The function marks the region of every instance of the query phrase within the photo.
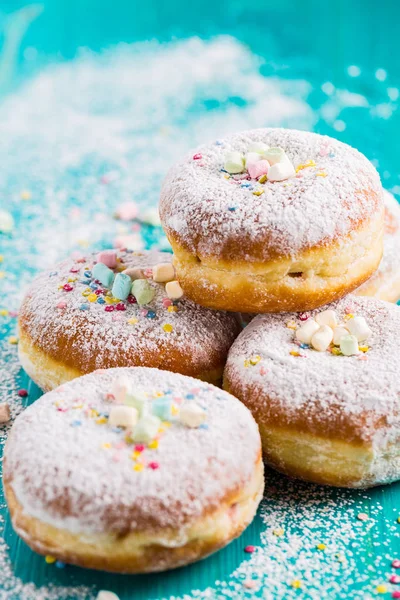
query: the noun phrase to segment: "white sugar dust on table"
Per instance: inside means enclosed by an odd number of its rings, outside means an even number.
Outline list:
[[[5,209],[13,215],[16,226],[10,234],[0,236],[0,333],[3,338],[0,354],[0,403],[9,402],[12,420],[38,393],[27,379],[20,378],[15,334],[16,312],[27,285],[37,272],[72,253],[112,246],[116,237],[127,236],[137,246],[166,246],[160,228],[112,218],[120,205],[135,202],[140,215],[147,207],[156,205],[163,176],[172,162],[203,141],[218,139],[232,131],[265,126],[312,128],[315,116],[305,101],[308,90],[306,82],[263,78],[258,71],[258,59],[236,40],[225,37],[205,42],[193,38],[168,45],[138,44],[117,48],[101,55],[85,54],[73,62],[48,67],[0,105],[2,168],[0,174],[0,191]],[[390,565],[397,558],[393,541],[400,547],[400,509],[383,517],[379,493],[335,491],[294,482],[274,474],[268,474],[268,497],[262,504],[258,520],[245,536],[251,545],[233,542],[243,555],[242,563],[223,581],[209,582],[210,588],[165,597],[172,598],[309,598],[362,598],[389,597],[397,587],[388,579],[400,571]],[[95,599],[98,589],[77,583],[76,569],[65,587],[55,584],[43,586],[16,576],[4,535],[7,513],[0,495],[0,600]],[[5,442],[10,424],[0,425],[0,448]],[[204,108],[211,96],[222,108],[210,111]],[[226,99],[241,96],[240,106]],[[48,564],[48,580],[56,565]],[[132,578],[132,590],[140,585]],[[208,564],[203,564],[205,580]],[[161,598],[154,593],[148,598]]]

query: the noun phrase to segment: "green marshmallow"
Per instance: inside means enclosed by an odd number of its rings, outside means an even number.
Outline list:
[[[138,279],[133,281],[132,285],[131,290],[132,295],[136,298],[138,305],[145,305],[151,302],[155,295],[155,290],[146,279]]]
[[[134,392],[130,390],[125,394],[124,404],[134,408],[138,411],[139,417],[142,417],[145,412],[145,407],[147,403],[147,399],[146,395],[142,392],[138,391]]]
[[[161,423],[161,421],[158,417],[153,415],[148,414],[140,418],[133,431],[132,438],[134,442],[148,443],[153,440],[157,433]]]

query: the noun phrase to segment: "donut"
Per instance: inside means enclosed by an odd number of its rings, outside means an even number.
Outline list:
[[[373,274],[371,278],[358,288],[354,293],[358,295],[374,296],[382,300],[397,303],[400,299],[400,263],[399,259],[400,253],[400,207],[398,202],[390,192],[384,190],[385,221],[384,248],[382,260],[377,271]]]
[[[3,477],[5,493],[14,529],[33,550],[70,564],[121,573],[138,573],[165,570],[185,565],[215,552],[240,534],[253,519],[262,495],[264,483],[260,436],[255,421],[246,407],[227,393],[207,383],[182,375],[145,367],[128,367],[96,371],[67,383],[41,397],[16,419],[5,447]]]
[[[400,307],[374,298],[350,295],[325,308],[307,313],[292,313],[257,316],[242,332],[230,350],[224,375],[224,388],[241,400],[251,411],[259,426],[266,463],[291,476],[322,484],[365,488],[391,482],[400,478],[400,356],[398,342],[400,331]]]
[[[174,276],[170,253],[156,252],[109,251],[76,258],[69,258],[53,268],[42,273],[35,279],[22,304],[19,315],[19,357],[24,370],[43,390],[48,391],[67,381],[100,368],[132,366],[148,366],[177,372],[216,383],[221,380],[227,353],[240,329],[237,317],[229,313],[211,311],[195,305],[191,300],[178,297],[183,293],[177,281],[164,281]]]
[[[381,185],[378,174],[370,162],[355,149],[329,137],[301,131],[278,129],[257,129],[243,132],[202,147],[171,168],[162,186],[160,202],[160,218],[175,255],[174,262],[180,284],[189,298],[206,307],[241,312],[256,313],[310,310],[338,299],[359,286],[376,270],[381,260],[384,216]]]

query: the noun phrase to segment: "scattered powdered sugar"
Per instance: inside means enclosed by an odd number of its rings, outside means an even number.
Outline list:
[[[345,427],[347,441],[371,442],[377,449],[399,439],[400,417],[398,409],[400,393],[400,354],[398,348],[398,333],[400,329],[400,308],[393,304],[366,297],[348,296],[331,306],[342,321],[348,313],[364,317],[373,333],[367,343],[369,349],[368,353],[347,357],[300,347],[294,343],[294,330],[286,326],[294,319],[301,325],[297,313],[258,315],[240,335],[230,350],[225,374],[230,384],[230,389],[249,406],[264,414],[279,414],[280,423],[294,423],[299,419],[305,419],[311,431],[324,431],[340,437],[340,424]],[[253,367],[249,359],[255,356],[258,361]],[[311,316],[321,311],[315,310]],[[301,354],[293,356],[290,352]]]
[[[216,581],[215,586],[187,594],[168,596],[168,600],[215,600],[243,600],[254,597],[268,600],[306,598],[312,600],[344,599],[349,600],[371,600],[376,597],[376,586],[385,582],[388,593],[399,587],[387,583],[390,563],[395,555],[395,546],[390,547],[390,535],[399,540],[398,524],[392,516],[383,517],[381,504],[377,501],[371,503],[369,494],[361,491],[326,488],[288,479],[267,469],[266,476],[266,496],[262,503],[259,517],[256,523],[261,531],[260,539],[255,551],[231,575],[226,581]],[[373,549],[378,543],[382,550],[381,555],[371,564],[374,554]],[[363,522],[357,516],[367,511],[367,520]],[[385,579],[377,575],[378,571],[386,573]],[[325,548],[317,548],[321,543]]]
[[[82,533],[111,531],[117,534],[128,531],[146,531],[165,527],[180,528],[189,526],[209,510],[217,510],[222,499],[250,483],[260,449],[259,433],[253,418],[243,404],[218,388],[191,378],[147,368],[136,368],[99,371],[68,383],[44,396],[26,410],[15,423],[7,444],[4,479],[11,484],[17,498],[27,513],[51,525]],[[165,395],[178,405],[194,401],[206,411],[206,423],[195,429],[188,428],[174,418],[160,435],[157,448],[146,447],[140,454],[140,462],[146,466],[143,471],[135,471],[132,456],[135,445],[126,441],[124,430],[107,425],[110,403],[105,396],[112,391],[112,384],[123,376],[127,377],[136,391],[146,393],[149,405],[160,394]]]
[[[293,256],[299,251],[323,243],[328,243],[338,236],[344,236],[379,210],[382,195],[379,177],[371,163],[355,149],[329,137],[301,131],[276,129],[257,129],[233,135],[221,141],[200,147],[170,169],[162,188],[160,206],[161,218],[168,234],[191,252],[200,256],[222,255],[226,259],[254,261],[266,260],[277,255]],[[271,147],[282,146],[295,168],[302,167],[295,177],[283,182],[259,184],[254,180],[249,181],[246,175],[229,177],[223,169],[226,152],[231,151],[246,153],[252,142],[263,142]],[[312,166],[305,165],[312,160]]]
[[[84,373],[97,368],[142,365],[175,370],[181,366],[183,372],[198,375],[223,367],[225,357],[240,328],[235,314],[205,309],[184,298],[174,303],[168,298],[163,284],[154,282],[151,277],[146,280],[154,291],[154,299],[144,306],[139,306],[130,295],[126,301],[108,304],[111,298],[105,294],[110,291],[94,281],[91,270],[95,262],[95,255],[90,255],[85,258],[68,259],[39,275],[33,283],[20,310],[20,320],[24,331],[36,345],[53,358],[66,361],[68,365]],[[128,252],[117,253],[120,262],[119,268],[139,268],[145,271],[157,264],[171,261],[172,254],[157,252]]]

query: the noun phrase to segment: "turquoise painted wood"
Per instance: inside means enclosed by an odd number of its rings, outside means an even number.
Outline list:
[[[264,77],[279,78],[290,86],[292,81],[304,80],[310,85],[304,96],[314,115],[310,126],[316,131],[335,136],[357,147],[377,164],[384,184],[397,195],[400,191],[398,90],[400,86],[400,63],[398,53],[400,7],[397,1],[343,0],[323,4],[314,0],[303,3],[292,0],[254,0],[251,4],[242,0],[203,1],[192,6],[182,0],[147,3],[125,0],[111,4],[105,0],[45,0],[43,12],[31,25],[16,56],[15,68],[3,84],[3,97],[10,93],[23,94],[24,82],[42,72],[47,62],[73,61],[80,46],[85,46],[96,52],[120,42],[132,44],[152,38],[165,43],[173,38],[184,40],[196,35],[206,39],[222,34],[233,36],[262,58],[259,71]],[[227,548],[198,564],[173,572],[148,576],[120,576],[46,564],[43,558],[31,552],[12,530],[4,500],[0,492],[0,600],[55,597],[75,599],[86,596],[77,586],[88,586],[86,597],[94,598],[99,589],[111,589],[123,600],[158,600],[162,598],[317,598],[331,600],[358,598],[390,598],[397,585],[387,581],[396,571],[390,564],[400,553],[400,483],[365,491],[334,490],[292,481],[268,471],[265,499],[255,521],[242,536]],[[4,298],[10,299],[24,265],[24,246],[18,236],[18,227],[24,217],[24,205],[14,190],[36,185],[11,169],[5,155],[2,162],[0,206],[12,211],[17,220],[15,237],[0,236],[0,248],[7,277],[0,281],[0,309]],[[239,110],[248,103],[245,91],[238,89],[223,102],[210,91],[209,97],[193,98],[193,104],[174,126],[185,132],[190,118],[213,112],[218,120],[234,107]],[[0,364],[7,374],[7,365],[14,369],[16,348],[7,342],[14,332],[16,319],[0,317],[0,332],[3,342],[0,353]],[[27,388],[30,396],[22,401],[29,404],[39,397],[40,392],[24,373],[16,373],[14,387],[10,389],[8,375],[0,385],[0,399],[8,394],[14,400],[18,388]],[[68,173],[63,183],[69,191],[71,209],[79,204],[74,195],[90,170],[90,163]],[[337,112],[333,117],[327,108],[328,92],[333,93],[327,82],[344,93],[334,107]],[[160,232],[148,227],[142,233],[148,247],[159,240]],[[26,3],[3,0],[0,7],[6,15]],[[159,185],[157,181],[151,188],[151,201],[156,202]],[[110,212],[122,198],[108,196]],[[360,75],[352,76],[347,69],[353,64],[359,67]],[[6,575],[5,556],[10,560],[13,575]],[[254,554],[245,554],[244,547],[255,545]],[[33,47],[37,52],[35,60],[27,60]],[[6,552],[1,549],[2,537],[10,549]],[[360,512],[368,515],[368,521],[358,519]],[[28,265],[31,276],[39,266]],[[0,430],[0,443],[4,442],[6,432]],[[104,239],[104,246],[110,245],[111,239]],[[327,547],[322,550],[316,548],[321,543]],[[56,586],[52,593],[49,584]]]

